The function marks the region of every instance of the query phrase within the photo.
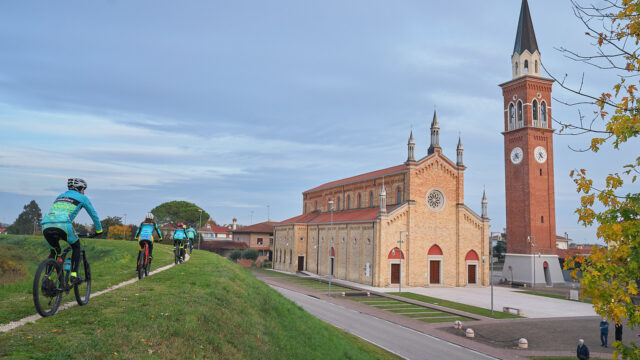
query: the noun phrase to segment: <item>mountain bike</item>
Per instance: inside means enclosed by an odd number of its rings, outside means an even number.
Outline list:
[[[182,262],[181,257],[181,249],[182,247],[179,241],[174,241],[174,263],[177,264],[181,263]]]
[[[73,288],[77,303],[81,306],[86,305],[89,300],[91,292],[91,275],[90,266],[86,257],[86,253],[80,242],[80,258],[77,273],[78,280],[74,284],[69,283],[71,271],[71,260],[66,258],[68,254],[73,249],[69,245],[56,259],[48,258],[41,262],[36,271],[33,286],[33,298],[35,307],[38,313],[44,317],[50,316],[55,314],[60,304],[63,293],[68,293]],[[86,237],[94,237],[94,234]]]
[[[137,268],[138,278],[141,279],[145,276],[149,275],[150,266],[152,261],[149,257],[149,240],[142,240],[142,249],[139,254],[137,261]]]

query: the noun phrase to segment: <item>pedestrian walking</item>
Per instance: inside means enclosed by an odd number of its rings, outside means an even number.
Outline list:
[[[620,321],[615,324],[615,341],[622,341],[622,337],[623,327]]]
[[[584,340],[580,338],[578,343],[577,350],[577,358],[580,360],[588,360],[590,357],[589,351],[588,347],[584,344]]]
[[[606,320],[606,318],[603,318],[600,323],[600,334],[601,346],[606,348],[608,344],[607,345],[608,339],[608,334],[609,324]]]

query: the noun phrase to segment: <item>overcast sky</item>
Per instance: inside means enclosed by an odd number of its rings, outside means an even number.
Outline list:
[[[416,139],[416,157],[427,155],[428,125],[437,106],[443,153],[453,160],[459,132],[465,149],[465,203],[479,214],[482,191],[486,186],[492,232],[505,227],[503,136],[503,100],[499,84],[511,79],[510,63],[521,1],[222,1],[112,1],[48,2],[0,1],[0,222],[12,223],[28,201],[35,199],[45,212],[57,195],[65,190],[67,177],[82,177],[89,183],[87,193],[101,217],[127,215],[127,222],[139,223],[148,211],[166,200],[188,200],[206,209],[218,223],[230,223],[234,216],[243,224],[265,221],[269,204],[271,220],[279,221],[301,213],[303,191],[326,182],[399,164],[406,160],[406,143],[411,127]],[[585,88],[597,92],[611,87],[615,77],[582,67],[562,56],[555,48],[563,46],[588,52],[590,44],[568,1],[531,0],[530,7],[542,61],[550,72],[576,85],[585,70]],[[572,152],[567,146],[585,146],[587,138],[554,136],[557,232],[580,242],[596,242],[595,230],[582,228],[573,212],[579,200],[568,171],[584,166],[600,177],[639,155],[638,142],[597,154]],[[566,121],[577,119],[577,110],[552,100],[553,116]],[[556,85],[553,96],[559,99],[572,99]],[[78,220],[91,222],[84,213]]]

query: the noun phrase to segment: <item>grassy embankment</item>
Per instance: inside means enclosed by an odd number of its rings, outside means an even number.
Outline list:
[[[0,269],[0,324],[8,323],[36,313],[32,299],[32,288],[34,275],[39,263],[47,257],[49,252],[46,242],[42,236],[0,235]],[[99,239],[81,239],[83,247],[85,248],[92,272],[92,292],[100,291],[118,283],[136,277],[134,272],[138,248],[137,242]],[[172,247],[156,244],[154,248],[154,259],[152,265],[152,270],[171,263],[173,259]],[[70,293],[63,297],[63,302],[74,301],[74,296]],[[63,250],[68,246],[65,241],[60,243]]]
[[[519,316],[495,310],[493,317],[490,310],[474,306],[432,297],[406,292],[393,294],[395,295],[427,303],[433,304],[474,314],[498,319],[511,318],[522,318]]]
[[[76,307],[0,335],[0,357],[45,359],[90,358],[148,358],[297,359],[397,359],[394,355],[335,328],[317,319],[255,278],[250,272],[213,253],[194,251],[191,261],[93,299],[85,307]]]

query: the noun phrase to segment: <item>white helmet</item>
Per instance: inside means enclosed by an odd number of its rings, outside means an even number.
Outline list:
[[[87,184],[83,179],[77,178],[69,178],[67,182],[68,189],[71,190],[81,191],[87,188]]]
[[[147,213],[146,215],[146,219],[152,220],[154,219],[154,215],[151,213]]]

